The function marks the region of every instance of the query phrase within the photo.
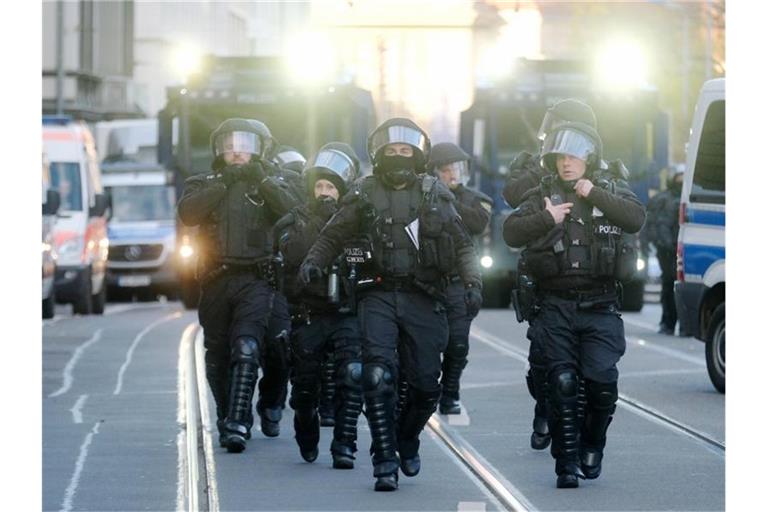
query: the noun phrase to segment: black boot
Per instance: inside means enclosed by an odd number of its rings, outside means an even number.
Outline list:
[[[461,407],[459,399],[460,379],[463,370],[467,363],[466,359],[458,359],[446,354],[443,359],[442,368],[441,385],[442,391],[440,399],[439,408],[440,414],[449,415],[461,414]]]
[[[300,409],[295,410],[294,419],[295,438],[299,447],[302,458],[308,462],[314,462],[319,454],[318,446],[320,435],[320,424],[317,409],[314,408]]]
[[[242,362],[236,362],[232,369],[228,411],[224,426],[225,435],[224,444],[229,452],[238,453],[245,449],[247,437],[249,433],[249,421],[251,413],[252,398],[258,375],[258,364]]]
[[[400,456],[400,469],[405,475],[411,477],[416,475],[420,472],[419,441],[418,437],[431,416],[436,409],[440,391],[426,392],[410,387],[407,406],[400,416],[398,426],[398,449]]]
[[[259,401],[257,404],[257,412],[260,417],[260,424],[262,433],[268,437],[275,437],[279,436],[280,430],[280,422],[282,418],[282,409],[280,406],[270,407],[264,407]]]
[[[334,401],[336,390],[336,380],[334,355],[332,351],[327,353],[321,371],[321,390],[319,407],[320,425],[324,427],[334,426],[335,422],[334,413]]]
[[[229,366],[213,359],[214,353],[210,350],[206,352],[206,372],[207,380],[215,401],[217,420],[217,428],[219,436],[219,445],[224,448],[226,435],[225,426],[226,413],[228,404],[228,390]]]
[[[363,394],[362,396],[361,376],[362,366],[360,362],[351,362],[344,365],[340,370],[340,380],[341,385],[339,391],[341,402],[336,411],[334,430],[334,439],[331,446],[333,461],[333,467],[337,469],[352,469],[354,465],[354,454],[357,450],[356,444],[357,436],[357,422],[362,408]]]
[[[601,476],[603,453],[607,438],[606,434],[616,408],[616,403],[618,396],[617,386],[615,382],[606,384],[592,381],[586,381],[586,393],[587,399],[584,422],[582,429],[581,448],[580,454],[582,471],[586,479],[595,479]]]
[[[556,460],[557,488],[574,488],[579,486],[578,478],[580,474],[578,409],[578,383],[579,379],[577,373],[571,369],[566,369],[551,373],[550,387],[552,400],[551,405],[551,429],[553,441],[552,452]]]
[[[533,428],[530,441],[531,448],[537,450],[544,450],[550,445],[551,437],[547,419],[548,415],[547,390],[546,371],[538,367],[530,367],[526,376],[526,382],[530,393],[536,402],[534,412],[534,416],[532,424]]]
[[[394,380],[391,372],[382,365],[374,363],[364,365],[362,377],[367,416],[372,442],[371,447],[374,475],[377,479],[375,490],[380,491],[392,491],[397,489],[397,472],[399,463],[396,451],[395,428],[393,416],[395,404],[394,399]]]

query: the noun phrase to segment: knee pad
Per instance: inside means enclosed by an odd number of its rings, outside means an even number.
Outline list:
[[[578,398],[579,383],[578,374],[574,369],[567,368],[557,370],[552,373],[550,379],[554,393],[561,399],[570,400]]]
[[[352,388],[359,388],[361,385],[363,367],[361,362],[349,362],[340,368],[340,376],[344,386]]]
[[[231,349],[231,362],[234,363],[240,362],[249,363],[254,363],[258,364],[260,354],[258,341],[254,338],[249,336],[240,336],[234,340]]]
[[[380,391],[391,390],[393,386],[393,376],[389,369],[379,364],[367,364],[362,366],[362,380],[364,391]]]
[[[608,383],[601,383],[589,380],[585,381],[587,403],[592,408],[602,410],[608,410],[615,409],[615,405],[618,399],[618,390],[616,382]]]
[[[459,338],[459,340],[455,341],[455,338],[451,338],[448,347],[446,351],[446,355],[456,359],[465,359],[468,354],[469,348],[465,338]]]

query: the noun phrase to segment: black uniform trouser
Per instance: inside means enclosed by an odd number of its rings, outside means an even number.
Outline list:
[[[662,284],[661,295],[662,316],[661,321],[662,326],[674,330],[677,320],[677,316],[674,293],[674,283],[676,276],[676,250],[672,249],[657,249],[657,256],[661,270],[661,280]]]
[[[618,311],[618,303],[614,301],[583,309],[577,301],[545,296],[541,302],[541,309],[536,319],[537,337],[541,343],[546,356],[550,411],[550,430],[552,434],[552,454],[557,460],[556,470],[558,474],[571,464],[578,464],[580,443],[579,438],[581,427],[578,421],[578,396],[579,380],[584,379],[587,389],[587,409],[591,407],[589,396],[591,388],[609,387],[615,391],[618,375],[617,363],[626,350],[623,322]]]
[[[294,410],[313,411],[318,408],[324,360],[328,349],[332,350],[333,354],[338,392],[334,400],[334,415],[338,420],[334,428],[334,441],[339,444],[343,444],[355,450],[356,428],[351,428],[352,424],[356,425],[361,406],[362,385],[360,368],[362,339],[358,320],[356,316],[347,314],[330,313],[318,316],[310,316],[310,323],[303,322],[295,325],[291,337],[293,368],[291,379],[292,386],[290,404]],[[316,445],[319,439],[319,431],[313,428],[311,432],[297,432],[297,439],[309,446]]]
[[[264,375],[259,383],[260,405],[267,408],[284,407],[289,370],[288,357],[288,338],[290,331],[290,319],[286,298],[280,293],[275,291],[267,282],[247,273],[234,273],[218,276],[203,286],[198,312],[199,320],[204,330],[206,354],[206,372],[217,406],[217,416],[222,420],[227,414],[226,408],[230,367],[233,363],[231,346],[237,338],[245,336],[254,338],[258,342],[259,364]]]
[[[378,476],[396,471],[397,459],[392,451],[379,448],[389,446],[388,441],[382,442],[394,437],[395,384],[398,380],[398,364],[408,386],[408,397],[406,409],[400,414],[397,435],[400,454],[405,457],[413,456],[418,449],[418,437],[429,417],[436,409],[440,392],[441,354],[448,344],[448,324],[445,309],[440,303],[423,293],[414,291],[391,291],[375,290],[366,293],[358,304],[358,314],[363,335],[362,355],[363,359],[363,385],[366,407],[369,412],[368,421],[372,432],[374,475]],[[386,378],[367,378],[374,367],[383,368]]]
[[[541,340],[539,315],[535,315],[529,321],[529,325],[526,335],[530,343],[529,348],[528,360],[530,368],[526,377],[529,391],[532,397],[536,401],[535,410],[535,416],[541,418],[547,418],[546,391],[547,387],[546,383],[547,379],[547,361],[544,346]]]
[[[443,357],[441,382],[443,395],[457,400],[459,399],[460,379],[462,372],[466,365],[469,346],[469,336],[472,318],[467,312],[465,297],[465,288],[461,281],[449,284],[446,290],[446,304],[449,333],[448,344]]]

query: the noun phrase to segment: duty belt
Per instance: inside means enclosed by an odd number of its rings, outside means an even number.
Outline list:
[[[617,293],[615,287],[605,286],[604,287],[581,290],[577,289],[556,290],[552,289],[539,290],[540,295],[545,296],[553,296],[561,299],[578,302],[580,305],[583,304],[587,307],[594,305],[611,302],[618,300]]]
[[[276,288],[276,276],[275,265],[272,260],[265,260],[255,263],[246,265],[226,263],[218,265],[204,275],[200,282],[202,286],[214,279],[227,274],[253,274],[256,278],[268,281],[270,285]]]

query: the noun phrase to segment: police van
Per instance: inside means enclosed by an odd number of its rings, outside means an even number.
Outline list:
[[[47,319],[53,318],[55,311],[55,292],[54,283],[57,257],[53,239],[53,233],[57,214],[60,202],[58,192],[51,187],[50,172],[46,154],[43,151],[42,156],[42,282],[42,318]]]
[[[106,298],[105,274],[108,248],[105,214],[108,200],[102,193],[101,179],[93,136],[86,124],[81,121],[72,121],[68,116],[43,116],[43,147],[48,158],[51,187],[58,191],[60,202],[53,238],[57,254],[57,264],[55,276],[56,302],[61,303],[72,303],[74,314],[103,314]]]
[[[721,393],[725,392],[725,183],[725,78],[707,81],[702,87],[694,115],[687,149],[686,166],[680,206],[680,227],[677,249],[677,275],[675,285],[675,298],[682,336],[693,336],[704,342],[708,373],[715,388]]]

